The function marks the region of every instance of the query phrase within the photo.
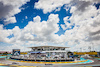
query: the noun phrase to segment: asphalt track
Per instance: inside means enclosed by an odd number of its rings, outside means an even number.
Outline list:
[[[0,60],[0,65],[3,66],[17,67],[100,67],[100,61],[95,59],[90,59],[94,61],[93,63],[79,64],[44,64],[34,63],[30,63],[18,62],[7,60]],[[13,63],[15,64],[12,64]]]

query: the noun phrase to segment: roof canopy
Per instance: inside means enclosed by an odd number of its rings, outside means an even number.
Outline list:
[[[34,53],[32,54],[37,53],[47,53],[45,52],[28,52],[30,53]]]
[[[37,48],[41,47],[39,48],[44,47],[52,47],[57,48],[55,47],[60,48],[68,48],[70,47],[66,47],[54,46],[36,46],[34,47],[28,47],[31,48]]]

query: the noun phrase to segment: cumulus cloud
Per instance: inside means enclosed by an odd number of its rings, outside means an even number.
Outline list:
[[[8,19],[4,20],[5,24],[14,23],[16,23],[16,18],[14,17],[9,17],[11,18],[6,18]]]
[[[98,0],[72,0],[72,2],[71,0],[69,4],[71,5],[66,6],[64,7],[68,7],[63,9],[66,9],[67,12],[69,7],[72,9],[70,9],[70,13],[72,13],[72,16],[70,17],[67,16],[63,19],[65,24],[61,24],[61,27],[64,29],[62,30],[66,30],[65,32],[63,36],[66,37],[65,40],[63,40],[63,42],[67,42],[68,45],[76,45],[75,48],[74,46],[74,50],[77,46],[78,45],[81,45],[77,47],[80,48],[82,45],[84,49],[86,46],[91,46],[92,43],[95,43],[93,44],[99,46],[99,43],[98,43],[100,39],[100,32],[99,28],[100,30],[99,24],[100,26],[100,19],[99,21],[100,13],[100,9],[97,9],[94,5],[94,3],[100,3],[100,1]],[[74,23],[75,25],[75,27],[73,29],[69,30],[68,30],[65,29],[71,28],[71,27]],[[41,9],[45,10],[45,8],[43,9],[42,7]],[[69,22],[70,20],[70,24]],[[63,39],[65,38],[61,38]]]
[[[12,29],[6,30],[8,29],[3,29],[3,25],[0,26],[1,30],[0,28],[0,35],[3,35],[1,36],[0,37],[1,38],[0,41],[3,42],[4,42],[12,44],[19,44],[21,45],[26,44],[26,45],[30,44],[28,45],[33,44],[40,44],[41,42],[41,44],[45,42],[45,43],[49,43],[49,42],[58,44],[63,42],[63,41],[59,35],[54,33],[57,33],[59,30],[59,25],[56,23],[60,23],[59,22],[58,14],[50,14],[47,21],[41,21],[41,20],[40,16],[37,16],[33,18],[33,21],[31,21],[27,24],[29,25],[27,25],[22,29],[21,29],[17,26],[16,26]],[[7,36],[13,35],[11,34],[15,35],[14,36],[10,38]]]
[[[0,38],[0,42],[9,42],[9,38],[6,38],[13,33],[12,32],[12,31],[8,29],[9,30],[3,29],[3,25],[0,25],[0,36],[1,34]]]
[[[64,30],[69,29],[67,28],[72,28],[73,24],[74,25],[71,21],[71,23],[67,21],[69,21],[68,17],[69,19],[68,15],[67,17],[63,17],[65,18],[63,19],[65,24],[61,24],[61,26],[63,29]]]
[[[92,4],[100,2],[99,0],[66,0],[68,1],[62,0],[57,1],[59,0],[49,0],[51,1],[47,0],[39,0],[39,1],[35,3],[35,8],[38,9],[42,9],[45,14],[49,12],[53,12],[52,11],[60,9],[64,4],[65,6],[66,11],[68,11],[68,8],[72,6],[70,5],[75,5],[76,6],[78,10],[84,11],[86,9],[84,8]]]
[[[63,19],[65,24],[61,25],[61,26],[65,32],[65,33],[59,36],[60,35],[54,33],[57,33],[59,30],[59,24],[58,26],[59,21],[58,14],[50,14],[47,21],[41,21],[41,17],[39,16],[34,17],[32,22],[31,20],[23,29],[21,29],[17,26],[15,26],[15,28],[7,30],[8,29],[3,29],[3,27],[4,26],[0,25],[0,35],[4,35],[2,36],[0,36],[0,41],[3,42],[14,44],[28,44],[26,45],[34,44],[36,45],[41,44],[41,45],[49,43],[64,44],[68,43],[66,44],[74,47],[70,49],[79,49],[78,52],[80,49],[80,48],[88,49],[89,46],[92,46],[92,43],[97,46],[99,46],[100,34],[100,26],[99,28],[100,22],[99,18],[100,16],[100,9],[96,9],[96,6],[95,8],[94,3],[100,3],[100,0],[67,0],[69,1],[63,0],[58,0],[60,1],[52,0],[40,0],[36,3],[35,4],[35,8],[38,9],[42,9],[44,13],[53,12],[51,11],[56,10],[64,5],[72,4],[67,7],[70,7],[70,13],[72,13],[72,16],[70,17],[67,16]],[[74,23],[75,24],[74,28],[69,30],[65,30],[71,27]],[[13,33],[14,37],[8,38],[8,36],[12,35]],[[69,9],[67,8],[63,8],[67,10]],[[69,22],[70,20],[70,24]],[[9,22],[9,19],[8,20]]]
[[[0,46],[0,50],[5,51],[12,51],[12,49],[20,49],[21,52],[28,51],[32,50],[30,49],[26,46],[25,48],[25,45],[15,44],[11,45],[9,45],[1,47]],[[7,43],[6,42],[6,44],[7,44]],[[5,48],[6,48],[6,49],[5,50]]]
[[[16,23],[16,20],[14,15],[19,13],[20,11],[21,13],[21,8],[20,7],[28,2],[30,0],[18,0],[20,1],[14,0],[8,0],[10,1],[6,0],[0,0],[0,19],[5,19],[4,24],[15,23]]]
[[[61,8],[58,8],[54,11],[56,12],[61,10]]]
[[[68,42],[69,46],[71,44],[75,45],[76,43],[80,45],[79,48],[82,46],[83,46],[84,49],[86,47],[82,45],[86,45],[85,44],[88,46],[91,46],[92,43],[94,43],[94,45],[98,45],[99,47],[99,45],[98,41],[100,40],[99,36],[100,38],[100,33],[99,29],[100,29],[99,25],[100,21],[98,18],[100,17],[100,9],[97,9],[94,5],[94,3],[100,3],[100,1],[98,0],[77,0],[72,2],[73,4],[76,3],[75,5],[71,6],[71,10],[69,11],[73,14],[72,15],[68,20],[70,20],[71,23],[75,23],[75,27],[71,30],[70,29],[71,33],[70,31],[69,33],[67,29],[65,33],[65,34],[69,40]],[[68,28],[66,27],[64,28],[62,27],[64,30]],[[68,36],[67,32],[68,33],[70,34]],[[77,47],[76,45],[75,49]]]
[[[48,2],[50,1],[40,0],[35,4],[35,8],[40,9],[42,9],[44,13],[53,12],[51,11],[58,9],[56,8],[60,8],[64,5],[65,5],[64,10],[65,8],[67,12],[69,8],[71,8],[70,11],[71,14],[72,12],[72,15],[69,19],[67,16],[63,19],[65,24],[61,24],[61,27],[64,28],[62,29],[67,31],[65,31],[64,36],[68,39],[65,39],[66,43],[67,41],[69,45],[72,44],[72,45],[79,44],[84,45],[86,42],[88,45],[92,42],[94,42],[99,45],[97,41],[94,40],[99,40],[99,30],[97,29],[100,29],[100,28],[96,26],[99,26],[99,21],[100,23],[99,19],[96,18],[98,18],[100,13],[100,9],[96,10],[98,9],[94,6],[94,2],[95,4],[100,3],[100,0],[70,0],[67,2],[68,1],[64,2],[63,0],[58,1],[58,3],[58,5],[56,1],[53,1],[55,0]],[[71,27],[74,23],[75,25],[75,27],[73,29],[69,30],[67,30],[65,29],[71,28]],[[59,3],[61,3],[61,7],[59,4]],[[70,23],[68,22],[69,20],[70,22]],[[85,42],[84,43],[84,44],[81,43]],[[95,36],[93,35],[96,34]],[[97,34],[98,32],[98,36]],[[44,5],[41,5],[42,4]],[[48,6],[45,6],[46,5]]]
[[[58,0],[60,1],[56,0],[49,0],[51,1],[47,0],[39,0],[39,1],[35,3],[35,8],[38,9],[42,9],[45,14],[49,12],[51,12],[56,9],[57,11],[65,4],[67,4],[71,2],[71,0],[66,0],[68,1],[64,0]]]
[[[30,21],[27,26],[23,29],[23,32],[27,32],[25,33],[30,32],[31,34],[32,36],[33,34],[34,38],[29,40],[38,41],[52,41],[52,38],[50,38],[54,35],[55,35],[56,32],[59,31],[59,28],[57,23],[59,23],[59,19],[57,13],[56,15],[52,14],[49,15],[51,16],[49,16],[47,21],[44,21],[40,22],[41,20],[42,19],[38,16],[34,17],[33,20],[35,21]],[[36,36],[34,36],[34,35],[35,35]]]

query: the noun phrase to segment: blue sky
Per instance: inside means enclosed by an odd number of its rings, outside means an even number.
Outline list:
[[[64,8],[64,6],[62,6],[60,11],[55,11],[57,12],[53,11],[50,13],[44,14],[42,10],[43,9],[35,9],[34,6],[35,2],[39,1],[38,0],[34,1],[36,0],[32,0],[26,4],[20,7],[23,8],[24,8],[21,12],[15,15],[17,22],[18,23],[13,24],[9,24],[4,26],[4,28],[8,29],[12,29],[16,26],[19,26],[20,29],[24,28],[28,23],[29,21],[33,21],[33,17],[40,16],[41,17],[41,21],[45,20],[46,22],[48,18],[48,17],[51,13],[54,14],[59,14],[60,22],[59,20],[59,24],[58,22],[60,29],[59,27],[60,30],[55,34],[59,34],[60,35],[64,33],[64,31],[61,27],[61,26],[59,25],[64,24],[63,18],[67,16],[69,16],[70,18],[71,14],[69,9],[66,13],[66,10],[62,8]],[[24,18],[27,16],[27,19]]]
[[[28,47],[34,46],[49,45],[62,46],[66,46],[71,47],[70,50],[73,51],[78,51],[78,49],[87,47],[86,50],[86,51],[90,51],[88,49],[89,46],[94,47],[92,46],[95,45],[96,45],[95,49],[97,50],[95,51],[100,51],[98,47],[100,47],[99,42],[100,39],[98,37],[100,36],[99,29],[100,29],[98,25],[100,23],[98,19],[100,16],[100,10],[99,5],[100,7],[100,1],[98,0],[95,1],[91,0],[75,0],[77,1],[71,0],[58,0],[60,1],[54,0],[50,0],[52,1],[46,0],[30,0],[16,1],[18,0],[12,1],[5,1],[1,0],[0,3],[1,7],[0,8],[1,12],[0,21],[0,46],[2,46],[0,49],[0,50],[4,50],[7,51],[7,50],[11,51],[11,49],[17,48],[22,49],[22,52],[25,49],[29,50],[26,48]],[[94,45],[91,45],[92,42],[93,44]],[[8,49],[3,49],[6,48]]]

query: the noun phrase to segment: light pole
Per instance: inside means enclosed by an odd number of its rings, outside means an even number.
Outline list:
[[[90,53],[91,51],[91,46],[89,46],[88,49],[90,49]]]
[[[82,52],[82,48],[80,48],[80,52]]]
[[[95,51],[94,48],[93,41],[92,43],[93,51]]]

